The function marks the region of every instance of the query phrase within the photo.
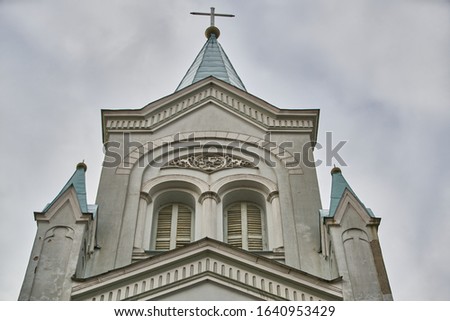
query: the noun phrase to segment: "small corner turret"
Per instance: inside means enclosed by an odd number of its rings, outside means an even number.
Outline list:
[[[343,281],[343,290],[344,300],[392,300],[392,295],[381,251],[378,235],[378,228],[381,220],[375,217],[371,210],[361,202],[344,177],[340,168],[335,167],[331,170],[332,180],[330,207],[328,211],[322,211],[323,227],[322,247],[326,256],[332,256],[337,266],[337,270]]]
[[[73,276],[83,273],[84,266],[88,252],[95,239],[94,232],[96,206],[88,206],[86,199],[85,172],[88,168],[84,162],[77,165],[74,173],[53,201],[46,206],[43,211],[34,213],[37,224],[37,231],[24,280],[19,296],[19,300],[70,300]]]

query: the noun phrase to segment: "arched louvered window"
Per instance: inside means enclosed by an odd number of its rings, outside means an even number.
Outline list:
[[[193,222],[192,218],[193,214],[192,210],[184,204],[171,204],[162,207],[158,212],[157,223],[155,250],[167,250],[177,248],[185,245],[191,242],[192,238],[192,226]]]
[[[226,209],[225,223],[226,229],[226,239],[227,243],[233,246],[251,251],[259,251],[263,250],[263,227],[262,212],[260,208],[253,203],[243,202],[239,202],[231,205]]]

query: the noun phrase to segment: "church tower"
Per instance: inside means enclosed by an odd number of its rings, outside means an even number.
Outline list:
[[[37,233],[19,300],[336,300],[393,300],[377,234],[380,221],[359,199],[337,167],[332,170],[332,190],[329,210],[322,209],[313,152],[318,130],[319,109],[280,109],[247,92],[245,87],[218,40],[220,32],[214,23],[215,16],[232,16],[216,13],[212,7],[210,13],[193,13],[211,16],[211,25],[205,32],[207,41],[174,92],[140,109],[102,110],[103,137],[106,151],[95,205],[87,205],[84,184],[85,163],[81,163],[60,193],[41,213],[35,213]]]

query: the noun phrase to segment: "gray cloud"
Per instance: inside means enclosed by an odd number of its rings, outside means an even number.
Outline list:
[[[344,174],[363,202],[382,218],[380,237],[395,299],[404,300],[450,300],[447,246],[449,242],[450,182],[448,138],[450,133],[450,69],[448,65],[450,22],[448,1],[398,1],[352,0],[335,2],[311,0],[297,1],[144,1],[69,1],[0,1],[0,126],[4,144],[0,165],[4,174],[0,186],[0,209],[6,231],[0,235],[2,263],[0,270],[1,300],[16,300],[36,230],[32,214],[50,202],[73,172],[76,163],[85,158],[89,168],[87,173],[89,202],[94,202],[102,160],[100,108],[137,108],[173,92],[205,41],[203,34],[208,18],[191,17],[188,12],[216,6],[217,11],[236,13],[235,19],[217,19],[222,32],[220,41],[249,91],[281,108],[321,108],[320,139],[325,139],[325,131],[332,131],[336,140],[349,140],[341,152],[349,166],[343,169]],[[318,170],[323,206],[329,207],[330,167],[320,166]],[[323,151],[317,151],[317,157],[323,157]]]

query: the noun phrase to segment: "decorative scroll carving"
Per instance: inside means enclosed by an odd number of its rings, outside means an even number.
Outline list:
[[[170,167],[180,168],[197,169],[209,173],[224,169],[237,168],[256,168],[254,164],[250,162],[235,156],[218,154],[197,154],[195,155],[189,155],[175,159],[167,163],[163,168],[172,168]]]

